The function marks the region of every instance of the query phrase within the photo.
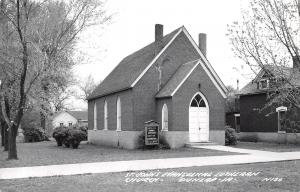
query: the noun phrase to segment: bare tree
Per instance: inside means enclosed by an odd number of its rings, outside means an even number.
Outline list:
[[[1,77],[2,83],[0,93],[2,115],[8,127],[9,136],[8,159],[17,159],[16,139],[18,128],[27,105],[29,104],[30,99],[40,101],[40,94],[47,94],[48,87],[44,83],[55,71],[62,71],[66,60],[73,56],[75,46],[78,36],[83,30],[92,25],[98,23],[102,24],[108,21],[111,17],[106,17],[106,13],[103,9],[101,1],[91,0],[71,0],[66,2],[60,1],[46,1],[17,0],[9,1],[1,0],[2,5],[1,14],[6,19],[7,31],[2,33],[3,35],[0,44],[0,67],[4,75]],[[5,102],[6,95],[9,98],[10,114],[7,113]]]
[[[78,86],[80,90],[81,93],[77,96],[78,98],[83,100],[86,101],[87,101],[88,96],[93,92],[97,85],[94,79],[90,74],[86,79],[81,80],[77,80],[79,81]]]
[[[242,11],[242,20],[234,23],[228,27],[228,33],[235,55],[242,60],[251,68],[253,72],[257,74],[261,69],[268,74],[271,82],[272,80],[273,89],[268,93],[269,99],[268,103],[265,107],[269,107],[275,104],[284,103],[288,103],[297,108],[300,108],[300,88],[294,80],[298,76],[300,67],[295,70],[289,70],[292,63],[300,64],[300,53],[299,49],[300,45],[300,0],[289,0],[285,1],[277,0],[252,0],[250,3],[249,9]]]

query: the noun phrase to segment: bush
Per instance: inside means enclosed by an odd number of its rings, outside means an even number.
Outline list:
[[[237,143],[237,137],[235,129],[232,128],[228,126],[226,126],[225,129],[225,145],[236,145]]]
[[[139,135],[138,140],[138,145],[140,149],[170,149],[170,147],[166,140],[164,135],[160,134],[163,132],[159,132],[159,145],[145,145],[145,131],[144,131]]]
[[[55,128],[52,135],[55,140],[56,140],[57,144],[57,146],[62,146],[62,143],[63,145],[65,139],[66,139],[68,134],[67,131],[68,133],[68,128],[66,127],[58,127],[56,128]]]
[[[68,136],[66,140],[66,142],[70,145],[68,146],[72,146],[73,149],[77,149],[81,141],[85,140],[87,136],[85,132],[81,130],[74,129],[70,129],[68,132]]]
[[[63,145],[68,148],[72,146],[72,148],[77,149],[80,144],[81,141],[86,140],[87,136],[87,132],[81,130],[77,128],[58,127],[57,129],[56,127],[53,133],[53,139],[54,137],[56,141],[58,146],[62,146]]]
[[[257,136],[253,135],[248,135],[246,136],[242,136],[244,137],[240,138],[240,141],[249,142],[258,142],[258,140]]]
[[[44,130],[42,128],[38,127],[33,127],[29,128],[26,128],[23,133],[25,138],[25,142],[34,142],[49,141],[49,139],[46,134]]]

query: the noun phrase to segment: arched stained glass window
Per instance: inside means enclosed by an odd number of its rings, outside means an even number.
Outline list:
[[[189,106],[194,107],[206,107],[205,101],[203,99],[200,95],[201,94],[197,94],[192,100],[191,105]]]
[[[97,130],[97,106],[95,102],[94,107],[94,130]]]
[[[166,104],[164,104],[162,110],[162,131],[168,131],[168,109]]]
[[[104,130],[108,130],[107,124],[108,120],[108,117],[107,110],[108,112],[107,107],[107,102],[105,99],[104,106]]]
[[[121,131],[121,102],[120,97],[118,97],[117,102],[117,131]]]

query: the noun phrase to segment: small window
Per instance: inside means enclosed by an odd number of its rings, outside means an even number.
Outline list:
[[[189,106],[194,107],[206,107],[205,101],[203,99],[198,93],[192,100],[191,105]]]
[[[69,125],[70,128],[72,126],[72,122],[69,122],[68,126]]]
[[[168,131],[168,109],[166,104],[164,104],[162,110],[162,131]]]
[[[259,82],[259,89],[265,89],[269,88],[269,80],[265,79],[264,79],[260,81]]]
[[[63,127],[65,125],[62,123],[60,123],[60,127]]]

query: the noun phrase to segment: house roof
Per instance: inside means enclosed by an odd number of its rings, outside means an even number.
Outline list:
[[[156,98],[160,98],[173,96],[173,95],[180,86],[191,73],[198,64],[199,64],[200,60],[199,59],[194,61],[193,61],[183,64],[179,67],[175,73],[160,91],[157,93]]]
[[[88,118],[88,112],[86,111],[61,111],[56,113],[55,113],[53,118],[57,117],[58,115],[64,112],[68,113],[76,119],[79,120],[87,120]]]
[[[276,77],[281,77],[286,78],[295,86],[300,87],[300,71],[297,69],[286,67],[281,67],[269,65],[267,65],[263,67],[265,67],[265,70],[261,69],[260,71],[254,79],[243,87],[237,94],[240,95],[244,95],[257,94],[264,93],[268,91],[268,89],[261,90],[257,89],[257,83],[263,76],[266,72],[264,71],[268,71],[269,72]],[[289,85],[284,85],[287,86]]]
[[[216,87],[224,98],[226,97],[227,88],[216,73],[207,59],[202,53],[199,48],[186,29],[182,26],[162,38],[162,49],[158,52],[156,49],[156,43],[154,42],[132,54],[123,59],[109,75],[96,88],[93,92],[87,99],[90,100],[105,96],[114,93],[126,90],[134,87],[137,83],[147,71],[172,43],[181,32],[184,33],[200,56],[200,62],[203,68]]]
[[[155,52],[156,46],[154,42],[124,58],[113,70],[96,88],[88,98],[89,100],[109,94],[131,88],[131,86],[144,70],[155,57],[157,55]],[[179,31],[182,28],[179,28],[164,36],[162,40],[163,47],[165,47]]]

